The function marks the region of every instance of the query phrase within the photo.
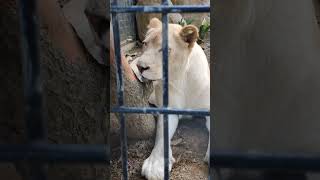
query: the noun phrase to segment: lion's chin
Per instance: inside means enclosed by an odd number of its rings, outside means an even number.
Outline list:
[[[163,79],[151,79],[143,77],[142,78],[142,82],[146,83],[151,82],[161,81]]]
[[[143,82],[157,81],[162,79],[163,78],[159,78],[147,77],[143,75],[142,74],[142,78],[141,78]]]
[[[154,80],[146,78],[142,76],[142,82],[149,82],[154,81]]]

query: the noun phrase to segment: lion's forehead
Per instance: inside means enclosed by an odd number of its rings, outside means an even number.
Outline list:
[[[144,42],[152,43],[157,45],[161,45],[162,41],[162,28],[151,28],[147,31]],[[169,40],[171,40],[171,38],[175,38],[175,36],[177,36],[182,27],[180,25],[174,24],[169,24],[169,30],[168,32],[169,36]]]

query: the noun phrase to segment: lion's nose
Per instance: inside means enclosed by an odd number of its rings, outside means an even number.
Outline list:
[[[143,71],[147,70],[151,67],[147,66],[144,67],[138,64],[137,63],[137,67],[141,74],[143,73]]]

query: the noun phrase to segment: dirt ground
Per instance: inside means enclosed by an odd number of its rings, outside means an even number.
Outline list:
[[[172,180],[206,180],[208,175],[208,168],[207,164],[203,160],[207,148],[208,138],[209,134],[205,126],[205,119],[184,119],[180,120],[180,123],[171,143],[173,152],[173,155],[177,162],[173,166],[172,171],[170,176]],[[154,140],[145,141],[141,140],[139,141],[132,141],[128,143],[128,159],[129,179],[132,180],[145,180],[141,175],[141,169],[143,162],[150,154],[153,147]],[[111,174],[111,180],[120,180],[122,171],[120,153],[120,147],[112,149]]]
[[[173,166],[170,176],[172,180],[204,180],[208,179],[208,165],[203,161],[207,148],[209,134],[205,126],[205,119],[193,118],[181,119],[179,125],[171,143],[174,157],[177,161]],[[144,161],[150,154],[152,150],[154,142],[154,138],[149,140],[128,141],[128,172],[130,180],[145,180],[141,175],[141,169]],[[120,146],[112,147],[111,176],[111,180],[120,180],[122,174]],[[141,48],[138,46],[130,50],[126,55],[130,63],[133,60],[141,55]],[[204,42],[201,46],[203,48],[209,62],[210,64],[210,35],[209,32]]]

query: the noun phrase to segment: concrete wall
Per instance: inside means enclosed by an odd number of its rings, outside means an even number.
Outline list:
[[[136,38],[136,27],[135,18],[135,14],[131,13],[122,13],[124,14],[119,14],[119,19],[120,31],[121,41],[123,41],[127,39],[131,39],[135,40]],[[118,4],[128,6],[133,5],[135,4],[135,0],[118,0]]]

